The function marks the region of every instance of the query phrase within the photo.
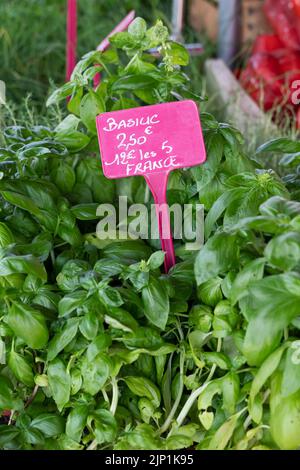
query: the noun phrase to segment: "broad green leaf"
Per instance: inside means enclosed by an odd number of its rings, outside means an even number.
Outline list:
[[[225,272],[236,266],[239,253],[239,244],[236,236],[225,233],[218,233],[208,240],[204,246],[200,250],[195,262],[195,273],[197,284],[201,284]]]
[[[48,356],[47,354],[48,361],[52,361],[74,338],[77,332],[79,323],[79,319],[75,318],[76,319],[69,319],[66,323],[63,328],[59,330],[51,340],[48,345]]]
[[[150,270],[154,270],[158,268],[163,264],[165,257],[165,252],[161,251],[157,251],[151,255],[147,262],[147,264]]]
[[[56,280],[58,285],[60,289],[67,292],[69,291],[73,293],[79,287],[81,277],[86,274],[86,272],[90,269],[89,265],[86,261],[80,260],[75,260],[71,259],[66,262],[63,267],[61,271],[57,276]]]
[[[114,447],[115,450],[159,450],[163,448],[163,444],[157,433],[151,425],[144,423],[140,424],[135,428],[126,433],[117,443]]]
[[[300,371],[299,348],[300,344],[296,341],[289,346],[287,351],[284,363],[284,366],[281,389],[282,395],[283,397],[287,397],[299,391],[300,387]]]
[[[76,405],[76,407],[69,413],[66,424],[66,432],[67,436],[77,442],[81,442],[81,438],[84,428],[85,428],[89,410],[87,405]]]
[[[21,398],[15,396],[10,382],[6,377],[2,376],[0,376],[0,410],[21,410],[23,406],[23,403]]]
[[[208,450],[224,450],[227,446],[238,424],[240,417],[244,411],[242,410],[229,418],[216,432],[210,441],[208,448]]]
[[[72,167],[68,164],[62,161],[56,169],[52,171],[51,176],[53,180],[59,189],[60,189],[63,194],[71,192],[76,181],[76,178],[75,173]]]
[[[71,82],[69,82],[65,84],[60,88],[54,90],[47,100],[46,105],[47,107],[57,103],[71,95],[75,85]]]
[[[57,133],[55,139],[59,142],[66,146],[71,152],[77,152],[81,150],[86,147],[89,143],[90,141],[90,137],[83,133],[79,131],[70,131],[72,132],[61,133]]]
[[[205,220],[205,235],[207,239],[209,237],[213,229],[214,225],[218,220],[229,205],[234,201],[238,199],[240,200],[243,196],[246,189],[242,188],[237,188],[225,191],[215,202],[208,213]]]
[[[101,333],[95,338],[93,340],[89,345],[87,349],[87,360],[89,361],[93,361],[96,356],[97,356],[99,352],[105,351],[111,344],[112,340],[108,333]]]
[[[211,337],[211,333],[205,333],[199,330],[194,330],[188,335],[188,339],[192,354],[194,360],[198,368],[203,368],[205,364],[201,358],[201,354],[203,353],[203,346],[208,342]]]
[[[59,316],[61,317],[66,316],[73,312],[73,311],[79,307],[83,306],[86,300],[87,296],[87,295],[86,291],[80,290],[70,293],[65,295],[59,302],[58,306]]]
[[[148,379],[144,377],[127,377],[123,380],[125,380],[127,386],[128,386],[132,393],[140,397],[145,397],[152,401],[156,408],[160,405],[161,397],[160,392],[156,385]]]
[[[80,331],[85,338],[89,340],[93,340],[97,335],[98,331],[99,321],[95,312],[93,311],[89,311],[81,318],[80,325],[79,327]]]
[[[200,301],[209,306],[214,307],[221,301],[223,297],[221,288],[222,280],[220,277],[217,277],[200,284],[197,290],[197,294]]]
[[[10,308],[6,320],[15,335],[23,339],[25,343],[34,349],[41,349],[47,344],[49,336],[45,318],[40,311],[26,304],[19,302],[14,302]]]
[[[300,152],[300,145],[299,141],[292,141],[291,139],[285,138],[276,138],[278,139],[273,139],[267,142],[262,145],[256,150],[256,154],[259,154],[263,152],[286,153],[295,153]]]
[[[261,214],[266,216],[277,217],[281,215],[286,215],[290,217],[294,217],[300,214],[300,202],[296,201],[291,201],[285,198],[278,196],[274,196],[266,201],[260,206],[260,210]]]
[[[250,414],[253,407],[255,398],[258,394],[264,385],[267,381],[277,369],[281,360],[283,354],[286,348],[286,344],[275,351],[263,362],[255,376],[251,386],[250,393],[250,399],[249,404]]]
[[[71,385],[71,377],[64,364],[60,359],[56,358],[54,361],[50,362],[48,366],[47,374],[49,382],[50,389],[54,400],[56,404],[59,411],[62,411],[65,405],[69,402]]]
[[[237,373],[231,371],[222,378],[222,387],[223,403],[222,408],[230,415],[234,414],[239,399],[240,387],[240,379]]]
[[[2,248],[14,243],[15,240],[13,235],[7,224],[3,223],[5,222],[0,222],[0,247]]]
[[[93,412],[88,418],[89,425],[92,425],[97,443],[100,444],[107,442],[109,443],[113,442],[116,436],[117,432],[117,424],[116,420],[111,412],[107,410],[103,409],[98,409]]]
[[[5,424],[1,424],[0,427],[0,445],[2,449],[7,444],[11,443],[15,437],[16,438],[20,434],[20,430],[14,426],[9,426]]]
[[[125,75],[119,78],[113,83],[112,87],[112,91],[115,92],[134,91],[142,89],[152,88],[156,87],[158,83],[157,79],[152,76],[144,74],[135,74],[133,75]]]
[[[169,60],[172,65],[177,65],[184,66],[188,65],[189,61],[189,54],[186,48],[181,44],[173,41],[168,41],[166,45],[165,59],[167,56],[169,64]]]
[[[230,298],[234,306],[243,296],[247,295],[247,289],[249,285],[253,282],[263,278],[265,263],[265,258],[257,258],[246,265],[237,275],[233,283],[230,293]]]
[[[211,406],[212,406],[212,402],[215,395],[217,394],[221,394],[222,392],[222,379],[216,379],[209,383],[208,383],[201,393],[198,398],[198,409],[199,411],[206,410]]]
[[[112,259],[117,261],[123,264],[129,265],[142,260],[146,260],[151,256],[152,252],[151,248],[141,240],[123,240],[125,241],[111,243],[103,249],[103,253],[104,257]]]
[[[276,237],[269,241],[266,247],[264,252],[265,256],[269,263],[279,269],[284,271],[288,271],[292,270],[299,264],[300,260],[300,233],[296,232],[287,232]]]
[[[83,379],[83,387],[86,392],[94,395],[99,392],[106,382],[109,376],[110,372],[110,368],[107,356],[103,353],[98,353],[91,362],[87,357],[83,359],[81,370],[82,375]]]
[[[71,209],[76,218],[80,220],[98,220],[99,217],[96,214],[96,212],[98,205],[97,203],[92,203],[88,204],[79,204],[72,207]]]
[[[123,303],[123,301],[120,292],[115,288],[109,286],[105,284],[101,285],[98,285],[98,293],[100,301],[109,309],[112,308],[120,307]]]
[[[8,357],[8,364],[10,368],[18,380],[20,381],[29,387],[32,387],[34,384],[34,376],[32,368],[26,359],[21,355],[13,350],[11,350]]]
[[[131,22],[128,28],[128,33],[132,36],[136,37],[137,38],[143,38],[145,34],[147,29],[147,25],[144,19],[139,17],[137,17]]]
[[[80,117],[82,121],[90,132],[96,133],[96,116],[101,113],[105,112],[105,105],[103,101],[99,95],[92,90],[88,90],[90,91],[82,98],[80,105]]]
[[[247,327],[243,350],[245,356],[250,365],[260,365],[263,361],[278,345],[283,331],[299,313],[300,287],[300,277],[292,273],[288,273],[279,275],[271,276],[255,282],[249,288],[249,295],[242,300],[241,307],[243,313],[249,322]]]
[[[105,322],[113,327],[113,328],[120,329],[124,331],[131,332],[137,330],[139,325],[138,324],[132,315],[131,315],[125,310],[120,308],[112,307],[113,308],[110,308],[108,313],[109,314],[105,315]]]
[[[52,437],[60,435],[64,432],[64,425],[65,423],[63,418],[52,413],[45,413],[39,415],[31,421],[30,427],[37,429],[43,433],[47,437]]]
[[[226,356],[226,355],[220,352],[203,352],[202,355],[203,360],[210,365],[214,364],[218,367],[223,370],[227,370],[230,369],[231,365],[230,361]]]
[[[5,276],[17,273],[32,274],[44,280],[48,279],[44,266],[38,259],[31,255],[17,256],[11,255],[0,260],[0,276]]]
[[[164,330],[166,326],[170,310],[170,307],[168,295],[166,289],[158,279],[154,277],[151,277],[147,286],[142,289],[142,298],[145,311],[145,315],[149,321],[159,328]]]

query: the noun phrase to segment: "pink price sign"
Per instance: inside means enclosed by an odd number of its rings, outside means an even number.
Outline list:
[[[175,264],[175,257],[166,198],[167,181],[170,171],[202,164],[207,159],[197,105],[191,100],[184,101],[167,103],[147,106],[106,113],[97,116],[96,120],[102,163],[104,175],[108,178],[121,178],[131,176],[144,176],[153,195],[156,206],[162,249],[166,252],[165,263],[166,272]]]

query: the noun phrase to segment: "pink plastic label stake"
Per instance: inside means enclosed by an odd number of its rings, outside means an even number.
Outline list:
[[[77,35],[77,0],[67,0],[67,32],[66,57],[67,61],[66,62],[66,81],[69,81],[74,68],[76,64]]]
[[[108,178],[121,178],[131,176],[144,176],[153,196],[156,207],[162,250],[166,252],[165,261],[165,269],[167,273],[175,263],[175,259],[166,194],[168,175],[173,170],[202,164],[206,159],[206,154],[198,110],[196,104],[190,100],[147,106],[106,113],[97,116],[96,120],[100,150],[104,175]]]

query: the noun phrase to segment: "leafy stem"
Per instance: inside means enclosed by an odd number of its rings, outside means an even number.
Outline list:
[[[116,377],[113,377],[111,382],[112,386],[112,399],[110,408],[110,412],[114,415],[116,411],[118,403],[119,393]]]
[[[179,387],[176,399],[170,412],[167,418],[162,426],[159,431],[160,435],[167,431],[173,419],[181,400],[183,392],[184,386],[183,378],[184,372],[185,351],[183,350],[180,354],[180,368],[179,383]]]

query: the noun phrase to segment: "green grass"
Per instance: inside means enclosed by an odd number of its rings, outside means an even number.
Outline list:
[[[49,87],[49,81],[51,80],[58,84],[63,83],[65,75],[65,39],[66,0],[1,0],[0,11],[0,44],[1,72],[0,79],[6,82],[8,100],[20,103],[30,92],[34,106],[40,106],[44,103]],[[78,0],[78,58],[86,52],[94,49],[97,45],[131,9],[135,9],[138,15],[143,17],[150,22],[159,17],[165,20],[169,13],[171,1],[147,0],[86,0]]]

